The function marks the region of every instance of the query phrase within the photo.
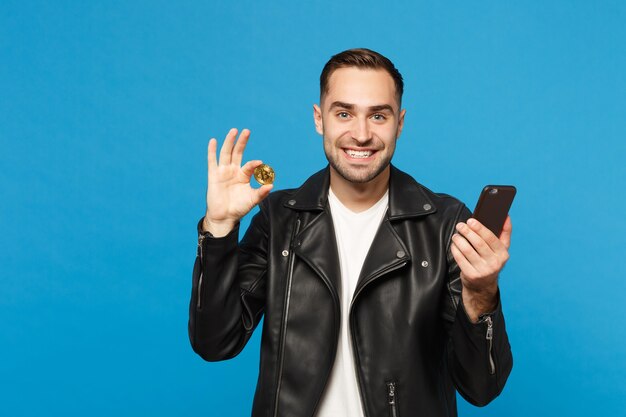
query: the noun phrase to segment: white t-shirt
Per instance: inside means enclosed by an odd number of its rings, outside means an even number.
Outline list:
[[[364,211],[356,213],[346,208],[329,188],[329,201],[335,232],[341,271],[341,326],[335,362],[319,407],[316,417],[364,417],[360,397],[352,350],[352,344],[349,328],[349,309],[362,267],[375,235],[382,221],[388,206],[388,191],[376,204]]]

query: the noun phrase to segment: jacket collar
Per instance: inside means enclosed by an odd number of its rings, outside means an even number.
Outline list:
[[[409,175],[391,165],[389,191],[389,219],[393,220],[420,216],[430,214],[436,211],[435,205],[422,186]],[[330,168],[328,166],[313,175],[299,188],[284,198],[283,205],[294,210],[305,211],[323,211],[327,208],[328,191],[330,179]]]

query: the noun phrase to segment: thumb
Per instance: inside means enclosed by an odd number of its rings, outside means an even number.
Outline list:
[[[255,204],[257,204],[267,197],[273,188],[273,184],[266,184],[255,190],[255,197],[256,201]]]

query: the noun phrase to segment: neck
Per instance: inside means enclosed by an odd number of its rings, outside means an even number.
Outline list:
[[[344,206],[354,212],[360,212],[366,210],[371,207],[383,197],[389,186],[390,168],[388,165],[386,169],[373,179],[365,183],[356,183],[348,181],[340,175],[330,166],[330,186],[334,194]]]

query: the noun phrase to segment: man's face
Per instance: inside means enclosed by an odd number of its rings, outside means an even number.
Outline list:
[[[314,117],[317,132],[323,136],[325,153],[332,169],[347,181],[357,183],[365,183],[375,178],[388,167],[394,152],[396,141],[402,131],[405,110],[400,111],[394,81],[386,71],[349,67],[335,70],[329,78],[328,89],[319,106],[314,105]]]

